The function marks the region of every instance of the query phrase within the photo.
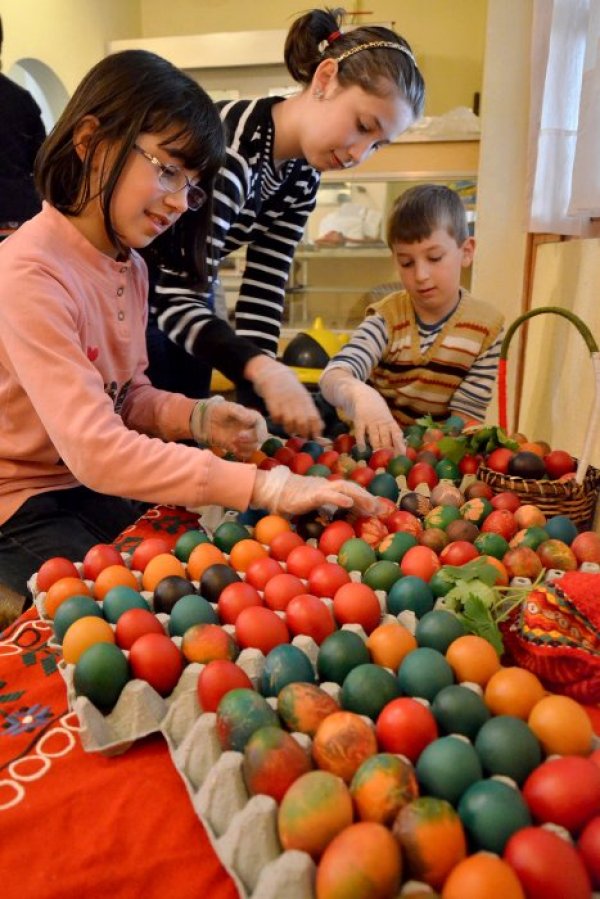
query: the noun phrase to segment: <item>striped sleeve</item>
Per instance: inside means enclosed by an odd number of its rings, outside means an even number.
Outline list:
[[[341,368],[351,371],[356,378],[364,382],[367,380],[373,369],[377,366],[384,356],[388,341],[388,331],[385,319],[377,313],[366,317],[356,330],[347,344],[328,363],[326,370]]]
[[[499,356],[504,333],[502,329],[495,342],[476,359],[453,396],[450,405],[450,410],[480,421],[484,421],[497,375]]]

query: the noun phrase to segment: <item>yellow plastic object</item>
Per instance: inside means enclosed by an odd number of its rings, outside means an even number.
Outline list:
[[[220,372],[213,368],[210,387],[211,393],[218,394],[222,394],[235,390],[235,385]]]
[[[311,385],[316,385],[324,371],[321,369],[305,368],[290,366],[290,368],[296,375],[301,383]]]
[[[301,332],[306,334],[316,341],[325,351],[330,358],[334,356],[349,340],[349,334],[337,334],[325,327],[322,317],[318,316],[314,321],[311,329]]]

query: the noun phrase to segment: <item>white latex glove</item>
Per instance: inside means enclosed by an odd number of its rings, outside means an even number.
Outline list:
[[[255,507],[267,509],[273,513],[292,515],[302,514],[325,505],[346,508],[353,508],[361,515],[376,516],[380,510],[379,500],[354,482],[341,480],[335,481],[313,476],[302,476],[294,474],[285,466],[278,466],[268,471],[257,470],[256,477],[251,503]]]
[[[392,448],[402,453],[406,448],[402,430],[395,420],[384,398],[373,388],[359,380],[350,372],[341,368],[335,368],[331,370],[326,369],[320,380],[320,387],[323,397],[337,408],[341,409],[353,424],[355,437],[360,448],[368,442],[373,449]]]
[[[297,434],[307,438],[320,436],[323,429],[323,422],[311,396],[292,371],[285,365],[264,354],[254,357],[247,365],[243,375],[252,382],[255,392],[262,397],[267,407],[270,417],[276,422],[282,425],[289,434]]]
[[[218,447],[234,453],[240,459],[246,458],[265,441],[268,433],[265,420],[257,411],[248,409],[238,404],[225,401],[222,396],[214,396],[206,400],[199,400],[193,409],[190,421],[192,435],[196,442]]]

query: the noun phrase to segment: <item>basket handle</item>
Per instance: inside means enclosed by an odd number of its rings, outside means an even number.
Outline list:
[[[576,475],[576,482],[582,484],[588,467],[597,422],[600,415],[600,355],[596,341],[587,325],[574,313],[561,307],[545,306],[529,310],[516,318],[507,330],[501,345],[498,369],[498,390],[499,424],[503,429],[507,431],[507,359],[510,343],[514,334],[523,322],[537,315],[548,313],[557,314],[569,320],[577,329],[583,338],[590,353],[595,375],[594,382],[595,392],[592,410]]]

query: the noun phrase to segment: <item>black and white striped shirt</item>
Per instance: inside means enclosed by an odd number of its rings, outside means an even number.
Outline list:
[[[276,169],[273,159],[274,127],[271,108],[282,99],[275,97],[235,101],[220,105],[221,116],[227,135],[227,158],[215,181],[212,234],[207,243],[208,268],[214,273],[222,259],[240,247],[246,246],[246,262],[235,312],[236,333],[270,355],[276,356],[285,298],[285,288],[295,248],[302,237],[307,218],[315,205],[320,174],[303,159],[291,159]],[[212,357],[207,342],[216,330],[212,326],[203,334],[207,324],[214,323],[212,277],[208,290],[202,293],[193,289],[186,274],[182,255],[181,266],[165,259],[151,302],[151,308],[160,328],[176,343],[196,357]]]

